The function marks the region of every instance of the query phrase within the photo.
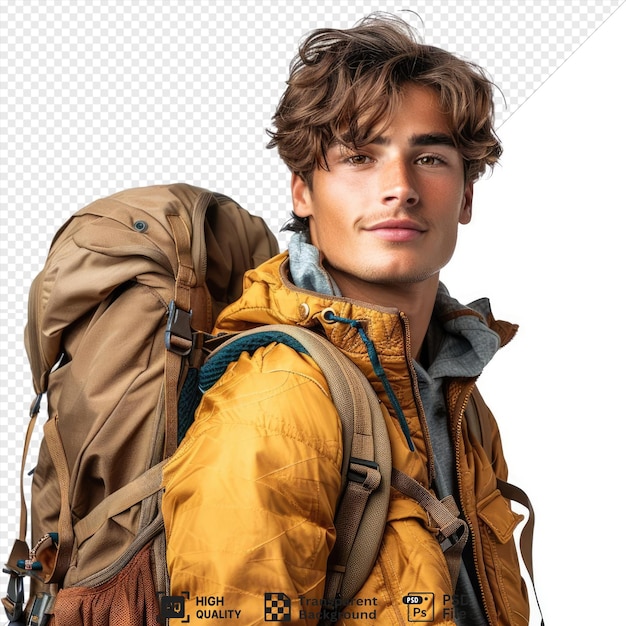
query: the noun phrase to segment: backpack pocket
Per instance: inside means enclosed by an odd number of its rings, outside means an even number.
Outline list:
[[[73,587],[60,590],[56,598],[51,626],[82,626],[89,624],[96,626],[105,626],[121,624],[128,626],[152,626],[159,623],[159,601],[154,581],[153,570],[152,545],[150,544],[142,549],[119,573],[107,582],[95,587]]]

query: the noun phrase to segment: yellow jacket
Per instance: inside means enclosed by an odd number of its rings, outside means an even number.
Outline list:
[[[340,424],[323,375],[309,357],[280,343],[243,354],[202,399],[193,424],[176,453],[165,467],[163,505],[172,595],[190,594],[185,607],[192,624],[219,618],[227,623],[252,624],[284,620],[289,610],[290,624],[317,624],[322,607],[327,560],[335,539],[333,516],[340,492],[342,451]],[[390,435],[394,467],[430,486],[434,472],[430,442],[410,357],[406,321],[398,311],[371,307],[354,301],[298,290],[288,280],[286,254],[281,254],[246,275],[243,296],[221,314],[215,331],[240,331],[266,323],[286,323],[319,329],[360,367],[379,395]],[[463,510],[472,534],[475,561],[484,605],[491,625],[527,625],[530,610],[512,535],[520,519],[496,488],[496,477],[506,480],[507,470],[495,421],[492,430],[493,464],[470,437],[462,414],[476,381],[463,379],[449,381],[446,389]],[[417,503],[392,489],[386,532],[373,570],[357,597],[344,609],[340,625],[377,624],[402,625],[416,621],[454,625],[451,581],[444,557],[425,512]],[[338,317],[362,321],[404,413],[415,449],[411,450],[357,331],[349,325],[328,320],[327,308]],[[517,327],[490,319],[488,325],[500,335],[502,346],[512,338]],[[475,391],[479,410],[489,411]],[[469,309],[458,314],[478,315]]]

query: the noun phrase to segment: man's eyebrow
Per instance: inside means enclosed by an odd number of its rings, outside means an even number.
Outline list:
[[[433,132],[431,133],[415,134],[410,137],[408,142],[411,147],[442,146],[449,146],[454,148],[458,148],[451,134],[443,132]],[[329,144],[328,149],[337,147],[352,148],[354,147],[348,139],[341,138],[336,138]],[[366,141],[365,145],[369,144],[378,145],[387,145],[391,142],[389,138],[383,134],[376,137],[370,141]]]
[[[413,135],[410,140],[410,144],[413,146],[443,145],[454,147],[457,147],[452,136],[446,133],[426,133],[428,134]]]
[[[457,147],[451,135],[446,133],[434,132],[432,133],[416,134],[411,136],[409,139],[409,144],[412,147],[440,145],[450,146],[455,148]],[[380,145],[386,145],[389,143],[389,139],[384,135],[379,135],[370,143]]]

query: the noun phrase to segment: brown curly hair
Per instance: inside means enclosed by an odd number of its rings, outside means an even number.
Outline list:
[[[442,111],[449,117],[453,140],[463,156],[466,180],[475,180],[496,163],[502,151],[493,123],[493,84],[479,66],[461,59],[442,49],[420,43],[409,23],[395,16],[377,13],[363,19],[350,29],[318,29],[307,36],[291,64],[287,86],[273,117],[274,131],[268,130],[271,139],[267,147],[277,147],[280,156],[291,171],[299,175],[311,186],[313,172],[318,167],[327,168],[326,153],[330,145],[337,140],[357,148],[375,139],[374,128],[379,135],[392,118],[401,98],[403,85],[410,82],[431,87],[439,93]]]

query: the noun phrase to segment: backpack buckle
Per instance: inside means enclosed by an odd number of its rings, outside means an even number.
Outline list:
[[[191,352],[193,345],[191,322],[192,311],[186,311],[177,307],[175,301],[171,299],[168,309],[168,319],[165,334],[165,345],[168,350],[182,356],[186,356]]]
[[[463,537],[463,527],[446,537],[441,535],[439,538],[440,547],[444,553],[460,541]]]
[[[351,457],[347,474],[348,481],[358,483],[367,490],[372,491],[378,488],[381,479],[380,465],[374,461]]]
[[[5,609],[6,614],[10,621],[14,622],[18,622],[21,618],[23,614],[24,602],[25,597],[24,590],[23,575],[11,569],[2,569],[3,572],[10,575],[6,597],[2,599],[2,603]]]

